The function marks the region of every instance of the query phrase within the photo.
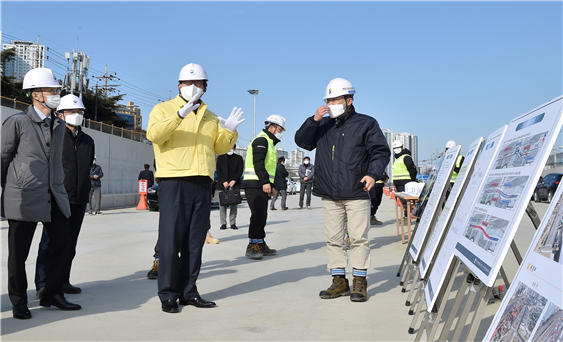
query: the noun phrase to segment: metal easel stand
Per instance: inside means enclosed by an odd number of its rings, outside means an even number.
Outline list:
[[[407,266],[407,270],[403,275],[399,284],[401,286],[405,285],[405,280],[408,278],[409,268],[408,266],[412,264],[413,262],[412,256],[411,256],[409,251],[412,244],[413,239],[416,233],[418,226],[420,220],[418,218],[416,224],[411,233],[411,237],[407,244],[404,255],[397,273],[397,277],[400,277],[404,266]],[[402,292],[406,292],[406,288],[404,287]]]

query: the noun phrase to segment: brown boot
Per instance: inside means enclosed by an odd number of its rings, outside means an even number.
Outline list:
[[[367,299],[367,282],[366,278],[360,277],[355,277],[353,278],[353,282],[352,291],[350,297],[351,301],[358,302],[365,302]]]
[[[213,237],[210,233],[207,233],[206,239],[205,242],[207,244],[215,244],[219,243],[219,241],[218,239]]]
[[[326,290],[321,291],[319,295],[322,299],[336,298],[342,296],[346,296],[350,295],[350,290],[348,281],[345,277],[341,276],[333,276],[333,282],[330,287]]]

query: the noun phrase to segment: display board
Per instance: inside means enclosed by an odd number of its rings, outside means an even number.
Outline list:
[[[428,234],[432,229],[432,225],[438,212],[441,208],[439,205],[441,201],[444,197],[447,189],[450,185],[450,181],[453,170],[462,145],[457,145],[448,149],[444,157],[444,159],[437,174],[433,188],[428,197],[428,201],[426,207],[418,224],[409,251],[414,261],[417,262],[420,254],[424,249],[424,243]]]
[[[563,341],[563,335],[563,260],[561,256],[563,221],[563,186],[559,186],[557,191],[546,213],[518,270],[510,288],[506,294],[486,334],[485,341]]]
[[[428,276],[427,286],[425,288],[425,297],[427,305],[427,310],[430,312],[436,301],[437,295],[445,280],[449,268],[453,259],[453,250],[460,236],[467,214],[473,206],[477,191],[481,186],[492,163],[493,156],[497,154],[500,146],[500,142],[503,138],[507,129],[506,124],[489,135],[480,154],[470,179],[452,222],[436,258],[432,270]]]
[[[439,171],[442,163],[445,157],[441,157],[436,160],[433,164],[431,169],[428,175],[428,179],[425,183],[413,210],[413,215],[417,217],[422,217],[422,216],[430,195],[432,191]]]
[[[561,127],[563,120],[561,113],[563,99],[559,97],[511,121],[497,154],[493,160],[492,167],[477,193],[476,200],[468,215],[461,235],[454,250],[455,255],[485,284],[489,287],[493,285],[529,201]]]
[[[481,137],[470,144],[463,163],[459,171],[456,181],[444,206],[437,222],[430,236],[425,250],[421,259],[420,266],[421,278],[425,278],[426,273],[435,254],[440,241],[443,237],[443,233],[448,230],[452,214],[460,196],[461,189],[465,190],[465,185],[469,180],[484,140],[485,138]]]

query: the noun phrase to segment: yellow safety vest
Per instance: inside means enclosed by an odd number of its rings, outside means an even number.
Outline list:
[[[411,180],[411,177],[409,172],[404,162],[404,158],[408,155],[404,154],[397,159],[393,165],[392,169],[393,173],[392,179],[395,181],[396,180]]]
[[[253,160],[253,151],[252,144],[254,140],[260,137],[264,137],[268,142],[268,149],[265,160],[265,168],[269,175],[270,183],[274,184],[274,180],[277,163],[277,156],[273,141],[267,134],[261,131],[253,140],[248,147],[247,154],[245,162],[245,166],[243,180],[259,180],[259,178],[255,171]]]
[[[455,183],[456,180],[458,175],[458,172],[453,171],[452,174],[450,181],[450,183]],[[461,166],[460,162],[461,162],[462,157],[463,156],[459,155],[456,161],[456,165],[455,166],[456,168],[460,168]]]

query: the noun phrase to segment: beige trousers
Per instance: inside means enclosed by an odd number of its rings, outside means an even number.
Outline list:
[[[339,268],[345,268],[348,263],[348,256],[345,247],[345,226],[346,218],[348,221],[347,226],[350,239],[351,265],[357,269],[368,269],[370,266],[370,251],[368,235],[368,231],[370,227],[370,200],[346,200],[336,201],[324,198],[322,200],[325,229],[325,234],[327,241],[328,269]]]

